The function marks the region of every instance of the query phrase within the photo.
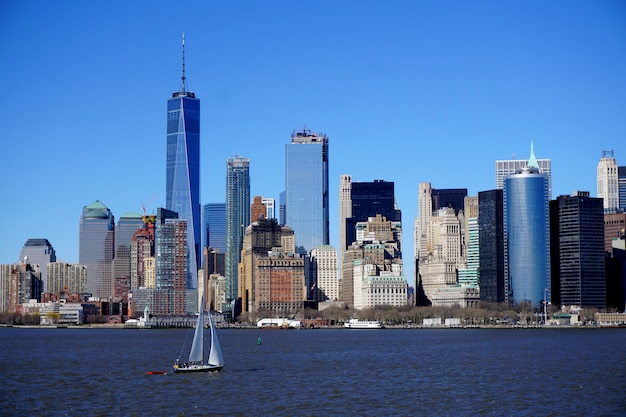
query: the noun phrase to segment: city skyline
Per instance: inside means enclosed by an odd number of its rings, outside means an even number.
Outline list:
[[[141,3],[125,5],[94,3],[72,5],[18,2],[3,4],[0,51],[12,65],[5,67],[0,117],[5,132],[2,183],[0,263],[14,263],[28,238],[48,238],[62,262],[78,262],[78,221],[82,207],[100,199],[118,219],[126,211],[138,211],[149,201],[148,213],[165,206],[165,102],[180,82],[180,38],[186,33],[188,88],[203,98],[201,132],[201,204],[226,202],[224,163],[232,154],[250,157],[251,194],[277,198],[284,189],[284,150],[292,131],[305,127],[329,135],[330,244],[339,247],[339,178],[349,173],[355,182],[383,179],[394,183],[405,230],[409,230],[417,211],[418,184],[429,181],[436,189],[468,188],[468,195],[495,188],[494,161],[526,154],[532,140],[538,158],[552,160],[552,198],[579,190],[596,195],[596,167],[604,150],[613,150],[619,166],[626,165],[626,121],[623,116],[626,81],[625,8],[620,2],[551,4],[478,2],[471,5],[413,3],[353,2],[286,5],[253,3],[241,9],[238,5],[188,2],[189,14],[173,17],[167,4],[151,4],[147,15]],[[285,22],[318,21],[321,29],[284,31]],[[403,254],[413,254],[412,240],[406,233]],[[38,222],[44,205],[52,221]],[[405,261],[405,276],[412,276],[412,266]],[[127,101],[121,92],[133,92]]]

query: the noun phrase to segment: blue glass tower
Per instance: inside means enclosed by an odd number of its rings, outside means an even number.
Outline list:
[[[200,102],[193,92],[186,91],[186,84],[184,60],[184,35],[183,42],[182,88],[180,92],[174,92],[167,103],[167,143],[166,166],[166,209],[176,212],[179,219],[187,221],[188,272],[186,282],[187,288],[197,288],[197,272],[200,261],[201,247],[201,230],[200,225],[201,217],[200,194]]]
[[[238,297],[238,270],[245,229],[250,223],[250,188],[249,159],[236,156],[227,160],[226,205],[226,254],[225,258],[226,286],[225,290],[226,304],[223,309],[228,319],[237,319],[238,308],[234,305]]]
[[[549,221],[549,194],[548,179],[546,175],[540,173],[531,147],[531,156],[528,166],[505,178],[504,188],[505,260],[505,270],[507,276],[510,299],[516,302],[528,301],[535,307],[539,306],[544,297],[544,289],[550,289],[550,244]]]
[[[291,144],[287,144],[285,148],[286,160],[286,189],[286,223],[294,232],[297,253],[306,254],[317,246],[329,244],[329,187],[328,136],[312,133],[307,129],[292,133]]]
[[[204,245],[215,249],[219,249],[222,253],[226,252],[226,203],[208,203],[203,206],[203,235],[202,240]]]

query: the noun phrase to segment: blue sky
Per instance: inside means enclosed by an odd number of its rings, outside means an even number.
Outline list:
[[[428,180],[436,188],[468,188],[470,195],[495,187],[495,159],[527,158],[533,140],[537,157],[552,159],[553,196],[586,189],[596,196],[596,167],[603,150],[614,150],[619,165],[626,165],[626,2],[620,1],[184,1],[4,1],[0,3],[0,54],[2,61],[0,124],[2,130],[0,263],[14,263],[28,238],[49,238],[60,260],[78,262],[78,225],[83,206],[100,199],[118,219],[125,211],[138,211],[156,195],[147,210],[153,212],[165,202],[165,136],[166,100],[181,87],[181,35],[185,34],[187,87],[201,99],[201,203],[225,202],[226,159],[236,154],[250,158],[252,194],[277,198],[284,187],[284,147],[293,131],[307,127],[330,137],[331,244],[338,245],[338,176],[350,173],[355,181],[382,179],[395,182],[397,202],[403,213],[405,274],[412,274],[412,229],[417,210],[417,183]]]

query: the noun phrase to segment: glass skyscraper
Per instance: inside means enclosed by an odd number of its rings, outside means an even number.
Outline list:
[[[478,215],[479,269],[480,300],[490,302],[505,302],[505,295],[504,248],[503,199],[503,190],[496,189],[478,193],[479,217]]]
[[[603,309],[607,307],[606,278],[604,244],[604,217],[603,200],[599,198],[591,198],[588,191],[583,192],[579,191],[570,196],[560,196],[555,200],[550,202],[551,212],[552,245],[552,293],[551,301],[556,304],[569,305],[575,305],[585,308],[596,308]]]
[[[509,292],[509,298],[516,302],[528,301],[535,307],[539,306],[544,297],[544,290],[550,288],[550,249],[549,216],[549,189],[547,175],[540,173],[532,152],[528,166],[505,178],[504,183],[505,265],[505,269]]]
[[[203,234],[202,238],[203,246],[207,246],[215,249],[219,249],[222,253],[226,252],[226,203],[208,203],[203,206]]]
[[[184,68],[184,36],[183,39],[183,59],[182,86],[180,92],[174,92],[167,103],[167,142],[166,165],[166,209],[176,212],[181,220],[187,220],[188,234],[187,244],[188,254],[187,288],[197,288],[197,272],[200,261],[201,247],[201,230],[200,225],[201,217],[200,194],[200,100],[196,98],[194,93],[186,90],[186,82]]]
[[[97,200],[91,204],[84,207],[80,218],[79,237],[79,264],[87,266],[87,292],[104,300],[109,300],[113,294],[112,271],[112,261],[114,257],[114,231],[115,223],[113,214],[104,204]]]
[[[55,251],[50,242],[46,239],[28,239],[20,253],[19,262],[26,262],[24,258],[27,257],[27,263],[32,265],[39,265],[42,279],[44,286],[44,291],[48,292],[47,271],[47,264],[49,263],[56,262],[56,256]]]
[[[240,259],[245,229],[250,223],[250,188],[249,159],[237,156],[227,159],[226,198],[226,284],[225,292],[226,305],[222,307],[226,315],[230,315],[230,319],[236,319],[237,310],[230,304],[237,300],[238,294],[238,266]]]
[[[292,133],[291,143],[285,145],[286,165],[285,179],[286,207],[286,224],[294,231],[296,246],[296,252],[304,254],[321,245],[329,245],[329,181],[328,136],[314,133],[307,129]]]
[[[351,182],[350,203],[350,210],[351,216],[345,219],[345,242],[342,242],[341,252],[345,251],[352,243],[356,241],[356,224],[360,222],[367,222],[369,218],[378,215],[384,216],[387,221],[396,222],[401,222],[401,211],[396,207],[395,196],[395,183],[382,180],[375,180],[372,182]]]

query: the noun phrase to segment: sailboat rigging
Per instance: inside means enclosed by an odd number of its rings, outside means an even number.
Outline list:
[[[180,356],[174,365],[174,372],[218,372],[222,370],[224,363],[220,346],[210,312],[208,314],[210,329],[210,346],[209,353],[205,360],[205,353],[204,338],[205,334],[204,323],[204,295],[201,301],[201,305],[195,330],[191,349],[187,361],[181,363]]]

